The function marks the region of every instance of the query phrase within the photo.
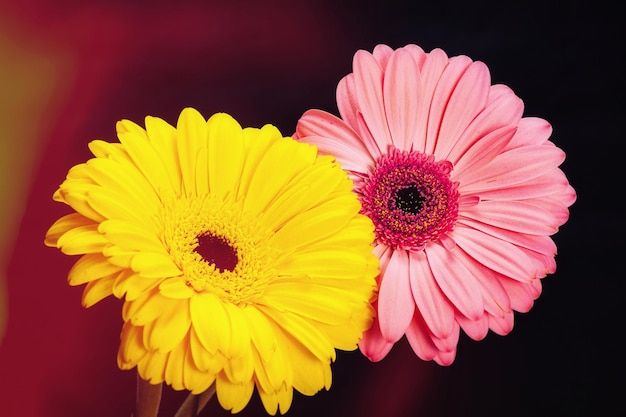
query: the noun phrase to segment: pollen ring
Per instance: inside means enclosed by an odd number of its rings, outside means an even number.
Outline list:
[[[357,188],[363,208],[362,212],[373,220],[376,228],[376,234],[379,241],[396,249],[421,250],[428,243],[451,231],[458,216],[459,197],[458,184],[449,180],[453,165],[448,161],[435,161],[434,156],[415,151],[401,151],[392,147],[389,152],[378,159],[375,166]]]

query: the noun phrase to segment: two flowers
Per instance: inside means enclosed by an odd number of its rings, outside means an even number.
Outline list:
[[[380,44],[372,52],[360,51],[354,55],[353,70],[337,86],[338,117],[319,110],[308,110],[298,122],[293,138],[285,138],[275,127],[243,128],[230,116],[218,113],[207,120],[194,109],[183,110],[175,127],[158,118],[146,117],[145,128],[125,119],[117,124],[119,143],[90,142],[93,159],[72,168],[53,197],[75,210],[57,221],[46,235],[46,244],[80,257],[69,273],[70,285],[85,285],[83,303],[87,307],[110,295],[123,299],[121,341],[117,359],[121,369],[136,368],[141,379],[198,394],[214,385],[221,406],[236,413],[246,406],[256,388],[268,414],[288,411],[294,389],[308,396],[330,386],[335,350],[360,350],[373,361],[380,361],[404,335],[419,358],[446,365],[453,362],[460,331],[479,341],[490,331],[506,335],[513,327],[514,311],[528,311],[541,291],[541,278],[555,271],[556,246],[550,237],[567,219],[576,194],[559,168],[565,154],[550,141],[551,127],[545,120],[523,116],[523,103],[507,86],[491,84],[487,66],[463,56],[449,58],[439,48],[428,53],[413,44],[395,50]]]

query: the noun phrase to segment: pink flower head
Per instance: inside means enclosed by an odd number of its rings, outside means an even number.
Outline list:
[[[380,361],[404,334],[419,358],[447,365],[453,363],[461,328],[473,340],[482,340],[490,329],[498,335],[508,334],[513,328],[514,311],[528,312],[541,292],[541,278],[555,271],[556,246],[551,237],[566,220],[577,195],[559,167],[566,155],[549,140],[552,129],[547,121],[534,117],[522,117],[524,103],[505,85],[491,85],[489,70],[484,64],[464,56],[448,57],[440,48],[427,53],[414,44],[394,50],[385,45],[377,45],[372,53],[361,50],[354,55],[353,71],[342,79],[337,88],[337,103],[341,119],[320,110],[308,110],[298,122],[295,138],[318,146],[321,153],[333,155],[353,180],[365,214],[370,217],[376,228],[375,252],[381,260],[381,272],[378,278],[377,318],[360,343],[360,350],[372,361]]]

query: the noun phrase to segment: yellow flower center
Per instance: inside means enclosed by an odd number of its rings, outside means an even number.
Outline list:
[[[244,213],[240,204],[230,201],[224,201],[210,195],[206,196],[173,199],[164,204],[161,214],[164,227],[163,241],[174,261],[183,272],[183,276],[188,286],[198,293],[211,292],[226,301],[236,304],[251,302],[260,294],[275,274],[272,262],[274,251],[267,243],[272,232],[263,227],[255,218]]]

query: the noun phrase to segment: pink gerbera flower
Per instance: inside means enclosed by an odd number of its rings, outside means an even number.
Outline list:
[[[450,58],[440,48],[427,53],[414,44],[394,50],[385,45],[378,45],[371,54],[362,50],[354,55],[353,71],[341,80],[337,89],[337,103],[341,119],[320,110],[308,110],[298,123],[295,137],[318,146],[320,153],[333,154],[354,181],[354,189],[360,198],[363,212],[371,218],[376,228],[376,252],[382,263],[378,281],[377,318],[360,343],[360,350],[372,361],[380,361],[404,334],[419,358],[447,365],[453,362],[461,328],[473,340],[483,339],[490,329],[501,336],[509,333],[513,328],[514,311],[528,312],[541,291],[541,278],[555,271],[556,247],[551,237],[567,219],[576,194],[559,166],[564,160],[565,154],[549,140],[552,130],[548,122],[537,117],[522,117],[524,103],[505,85],[491,85],[488,67],[463,55]]]

